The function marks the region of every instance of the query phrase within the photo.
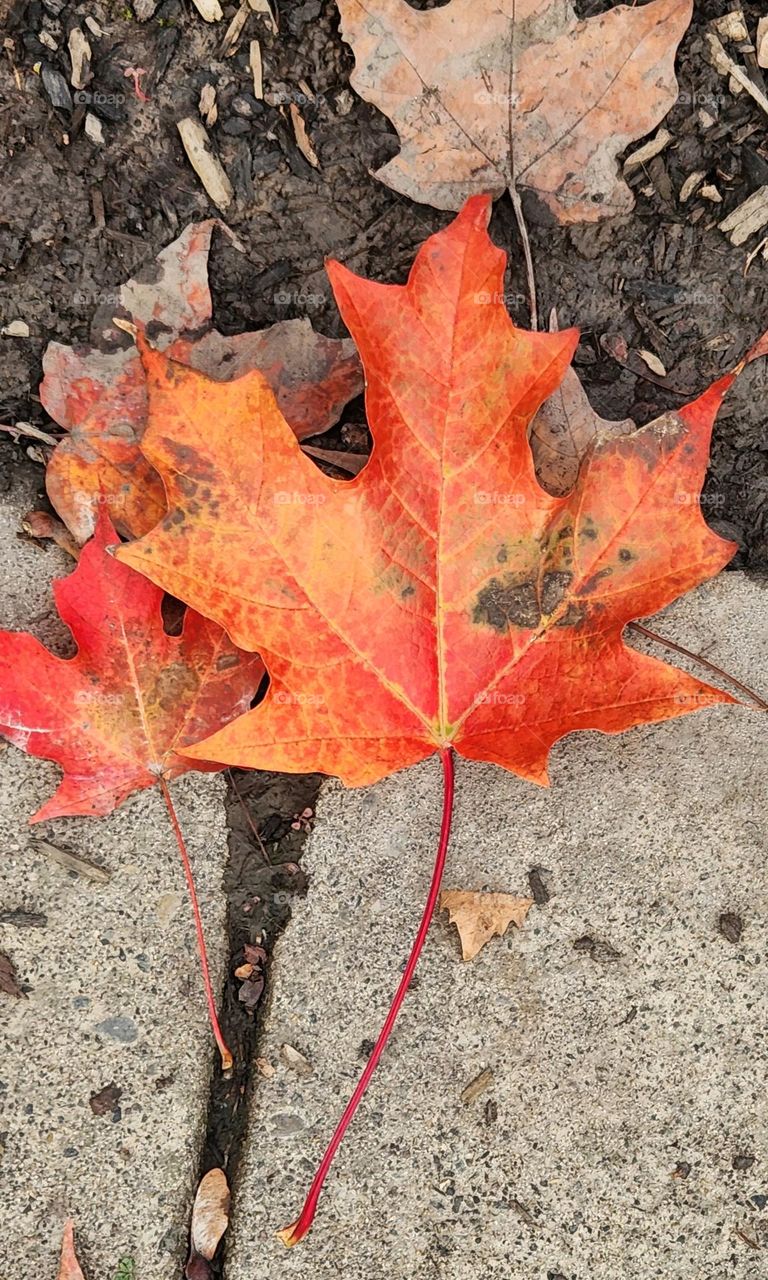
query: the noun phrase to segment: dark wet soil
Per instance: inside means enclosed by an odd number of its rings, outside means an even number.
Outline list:
[[[52,338],[67,343],[88,339],[93,314],[190,221],[215,214],[182,152],[175,122],[195,113],[203,85],[216,85],[219,117],[209,134],[235,188],[236,203],[226,216],[246,250],[239,254],[222,235],[215,240],[210,267],[216,322],[225,333],[258,328],[282,318],[308,314],[317,328],[334,337],[342,332],[322,265],[327,254],[378,280],[403,281],[418,245],[450,216],[400,198],[370,175],[399,149],[389,122],[347,88],[352,56],[340,39],[334,0],[278,0],[279,29],[275,35],[262,17],[252,13],[233,55],[221,57],[221,38],[238,5],[223,2],[224,22],[206,25],[191,4],[165,0],[141,23],[126,0],[73,4],[47,0],[10,4],[0,0],[0,15],[7,13],[0,59],[0,326],[19,319],[29,325],[30,337],[0,337],[0,422],[49,425],[37,397],[43,349]],[[768,267],[759,252],[747,271],[747,258],[761,237],[734,249],[716,225],[768,179],[767,119],[747,93],[736,97],[704,58],[705,23],[733,7],[729,0],[702,0],[678,56],[680,99],[664,123],[674,142],[632,178],[637,208],[626,218],[570,230],[550,227],[535,207],[527,206],[542,317],[556,307],[560,324],[582,328],[577,367],[595,406],[603,416],[644,422],[688,398],[734,364],[768,324]],[[305,889],[298,864],[304,832],[290,827],[294,816],[313,806],[319,779],[238,773],[230,788],[231,857],[227,883],[233,970],[245,962],[245,946],[270,946],[289,914],[291,893]],[[759,361],[747,370],[719,416],[703,506],[710,523],[740,544],[736,566],[768,566],[768,366]],[[213,1088],[207,1164],[234,1160],[242,1130],[247,1079],[241,1074]],[[54,108],[45,85],[69,76],[67,34],[88,15],[97,20],[103,35],[91,36],[94,75],[82,101]],[[228,1034],[252,1064],[265,995],[257,996],[258,964],[246,1004],[239,997],[243,982],[232,977],[224,1000]],[[507,299],[514,319],[527,324],[526,289],[511,206],[506,198],[496,205],[491,231],[511,254]],[[292,102],[301,112],[321,167],[313,169],[296,146],[287,110]],[[698,169],[723,198],[718,205],[697,194],[682,205],[677,196],[686,177]],[[268,103],[255,101],[248,59],[249,40],[260,40]],[[661,387],[636,361],[637,348],[653,351],[667,370]],[[86,109],[101,121],[103,143],[92,142],[84,133]],[[1,437],[0,451],[23,457],[29,442]],[[763,6],[751,2],[743,10],[752,33]],[[611,5],[580,0],[578,12],[585,16]],[[129,68],[139,68],[144,101],[136,96]],[[359,402],[346,413],[351,424],[362,421]],[[39,453],[27,462],[43,477]]]

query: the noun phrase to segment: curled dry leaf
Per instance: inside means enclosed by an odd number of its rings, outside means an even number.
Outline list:
[[[85,1280],[75,1253],[74,1242],[74,1223],[72,1219],[68,1219],[65,1224],[63,1234],[59,1271],[57,1280]]]
[[[441,893],[440,909],[448,911],[451,923],[455,924],[461,941],[463,959],[470,962],[493,936],[503,936],[511,923],[521,928],[533,903],[533,898],[523,898],[503,893],[478,892],[457,890],[448,890]]]
[[[93,534],[97,507],[106,506],[118,531],[136,537],[153,527],[166,511],[162,481],[139,450],[147,415],[146,381],[135,345],[114,350],[120,335],[113,318],[120,313],[145,327],[153,342],[177,359],[219,380],[234,380],[259,368],[271,385],[285,416],[299,439],[325,431],[336,422],[344,405],[362,390],[362,371],[352,341],[330,339],[314,332],[308,319],[284,320],[262,331],[226,336],[211,328],[212,308],[207,272],[211,235],[218,220],[213,219],[191,225],[158,255],[152,281],[130,280],[98,308],[92,327],[93,346],[73,348],[54,342],[45,349],[40,397],[46,410],[68,433],[55,450],[46,472],[47,493],[56,511],[80,543]]]
[[[676,49],[691,19],[692,0],[657,0],[635,7],[621,5],[580,22],[568,0],[453,0],[438,8],[417,11],[405,0],[339,0],[342,34],[355,53],[352,88],[390,117],[400,136],[401,152],[375,174],[386,184],[412,199],[444,209],[457,209],[470,194],[489,191],[498,196],[508,187],[531,191],[562,222],[592,221],[630,210],[633,196],[618,173],[616,158],[631,142],[648,134],[672,107],[679,93],[673,67]]]
[[[228,1226],[230,1199],[230,1193],[225,1172],[220,1168],[215,1168],[206,1173],[199,1184],[194,1203],[192,1214],[191,1235],[192,1255],[197,1255],[209,1261],[213,1258],[219,1243]]]

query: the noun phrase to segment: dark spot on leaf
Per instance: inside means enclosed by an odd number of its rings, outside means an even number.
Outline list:
[[[503,634],[513,626],[528,628],[536,627],[541,617],[534,583],[527,581],[519,582],[509,573],[502,579],[494,578],[479,592],[472,616],[474,624],[484,624]]]
[[[187,497],[192,497],[197,493],[198,487],[198,483],[192,478],[186,475],[179,475],[177,480],[178,486],[182,493]]]
[[[544,575],[541,593],[541,610],[544,615],[552,614],[563,600],[572,580],[572,574],[567,572],[551,572]]]
[[[627,563],[637,558],[629,548],[621,548],[619,551],[619,560],[625,563]]]
[[[497,562],[502,564],[507,562],[508,558],[508,551],[506,545],[502,544],[499,549],[496,556]]]
[[[592,525],[587,525],[580,530],[580,536],[586,538],[593,540],[597,538],[597,529]]]
[[[415,587],[411,584],[407,584],[409,585],[404,586],[401,592],[401,598],[406,599],[411,596],[415,594]]]
[[[607,566],[594,574],[582,584],[579,590],[579,596],[588,596],[594,592],[601,580],[612,575],[613,571],[612,566]]]

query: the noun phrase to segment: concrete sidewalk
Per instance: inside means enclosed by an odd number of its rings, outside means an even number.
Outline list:
[[[305,859],[312,883],[276,950],[267,1032],[260,1050],[277,1069],[273,1079],[258,1079],[229,1245],[226,1280],[491,1280],[758,1280],[768,1248],[768,1114],[765,1069],[768,1034],[768,867],[766,857],[766,719],[746,709],[722,707],[611,738],[593,733],[572,737],[554,750],[551,790],[540,790],[492,767],[459,761],[456,819],[445,886],[527,893],[529,868],[541,864],[552,900],[531,910],[525,930],[491,942],[471,965],[462,964],[454,929],[439,915],[397,1029],[332,1171],[313,1232],[289,1253],[272,1233],[295,1218],[318,1160],[380,1026],[411,943],[431,873],[441,805],[439,767],[435,759],[362,792],[327,783]],[[665,612],[657,628],[755,684],[765,680],[768,591],[759,582],[729,573]],[[280,1061],[284,1041],[310,1058],[315,1072],[303,1079]],[[493,1071],[493,1086],[467,1106],[461,1090],[486,1067]],[[718,926],[722,912],[743,919],[741,940],[728,940]]]
[[[60,819],[28,829],[27,818],[53,790],[60,771],[7,746],[0,759],[0,909],[42,913],[41,928],[0,923],[0,949],[11,957],[28,998],[20,1001],[0,994],[0,1119],[3,1191],[0,1206],[0,1280],[55,1280],[63,1221],[73,1215],[79,1256],[89,1280],[112,1280],[122,1255],[135,1259],[137,1280],[179,1280],[184,1262],[190,1207],[197,1176],[213,1049],[198,970],[194,931],[177,850],[160,793],[140,792],[108,819]],[[27,470],[13,474],[8,498],[0,500],[0,626],[33,631],[48,644],[62,641],[62,629],[51,606],[50,577],[72,570],[72,561],[54,548],[42,551],[17,539],[20,517],[35,501]],[[174,783],[174,794],[196,872],[217,988],[220,984],[226,938],[221,874],[227,853],[222,780],[215,776],[193,775]],[[66,870],[31,846],[38,836],[71,849],[110,872],[109,883],[97,883]],[[89,1098],[113,1083],[123,1092],[104,1115],[94,1115]]]

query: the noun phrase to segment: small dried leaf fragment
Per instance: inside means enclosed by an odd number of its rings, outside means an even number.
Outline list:
[[[219,1243],[228,1226],[230,1199],[230,1192],[226,1176],[222,1168],[214,1168],[204,1175],[198,1187],[192,1213],[191,1233],[192,1253],[209,1261],[213,1258]]]
[[[18,998],[24,998],[24,993],[18,981],[14,964],[8,956],[4,953],[0,951],[0,992]]]
[[[438,8],[417,11],[404,0],[339,0],[342,35],[356,54],[351,87],[390,117],[400,136],[401,152],[375,174],[381,181],[410,198],[443,209],[458,209],[469,195],[491,191],[496,197],[511,185],[534,192],[561,222],[593,221],[632,209],[633,195],[618,174],[617,157],[631,142],[652,132],[679,95],[674,70],[675,50],[691,19],[692,0],[656,0],[633,8],[622,4],[580,22],[568,0],[453,0]]]
[[[74,1242],[74,1223],[72,1219],[68,1219],[65,1224],[63,1234],[58,1280],[85,1280],[75,1253]]]
[[[494,936],[503,936],[511,923],[521,928],[533,903],[533,898],[522,898],[507,894],[456,890],[447,890],[442,893],[440,899],[440,909],[448,911],[451,923],[455,924],[461,941],[463,960],[468,961],[474,959],[487,942]]]

